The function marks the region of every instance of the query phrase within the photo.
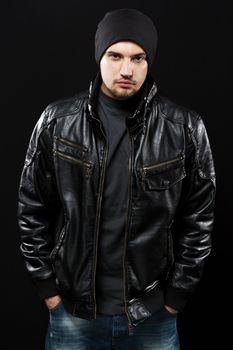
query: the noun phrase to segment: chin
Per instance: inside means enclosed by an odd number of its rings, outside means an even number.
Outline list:
[[[136,94],[137,91],[133,90],[134,91],[130,90],[132,91],[112,91],[113,98],[114,97],[118,99],[126,99],[130,97],[131,97]]]

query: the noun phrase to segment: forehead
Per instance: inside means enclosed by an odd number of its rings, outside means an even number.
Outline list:
[[[108,48],[106,51],[107,52],[112,51],[125,55],[129,55],[142,54],[144,53],[145,55],[145,51],[137,44],[133,42],[129,41],[122,41],[115,43]]]

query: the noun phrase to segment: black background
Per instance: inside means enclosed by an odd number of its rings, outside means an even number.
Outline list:
[[[225,349],[231,340],[231,329],[225,318],[232,313],[231,302],[232,290],[230,286],[232,277],[232,173],[232,63],[232,13],[230,9],[230,1],[181,0],[137,1],[99,1],[94,3],[69,0],[48,0],[18,1],[10,1],[1,8],[1,41],[1,120],[1,164],[1,288],[1,328],[0,347],[5,350],[17,348],[25,350],[43,350],[44,338],[46,330],[48,313],[27,276],[22,258],[19,252],[19,233],[16,216],[18,183],[28,142],[33,128],[39,116],[48,103],[86,88],[98,69],[94,60],[94,34],[98,23],[107,10],[125,7],[134,7],[149,15],[155,22],[159,35],[159,44],[157,57],[152,71],[158,85],[160,93],[179,103],[191,108],[201,114],[207,128],[215,161],[217,178],[216,217],[213,235],[213,251],[207,262],[202,281],[196,293],[179,318],[179,330],[182,350],[194,350],[211,349],[215,346]]]

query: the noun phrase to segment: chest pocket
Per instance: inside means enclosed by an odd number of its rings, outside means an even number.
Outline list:
[[[93,166],[91,162],[87,160],[88,148],[85,146],[66,139],[59,137],[54,136],[54,144],[53,153],[55,157],[72,164],[80,167],[85,170],[86,177],[89,177],[91,175]]]
[[[183,179],[186,175],[184,165],[184,156],[185,155],[181,154],[173,158],[156,164],[143,166],[142,171],[142,175],[146,190],[164,190],[168,189]]]

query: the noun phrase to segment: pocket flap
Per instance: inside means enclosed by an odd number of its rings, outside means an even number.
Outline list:
[[[183,179],[186,175],[184,165],[184,156],[180,155],[180,156],[154,165],[148,166],[143,168],[144,178],[147,189],[152,190],[163,190],[167,189]]]

